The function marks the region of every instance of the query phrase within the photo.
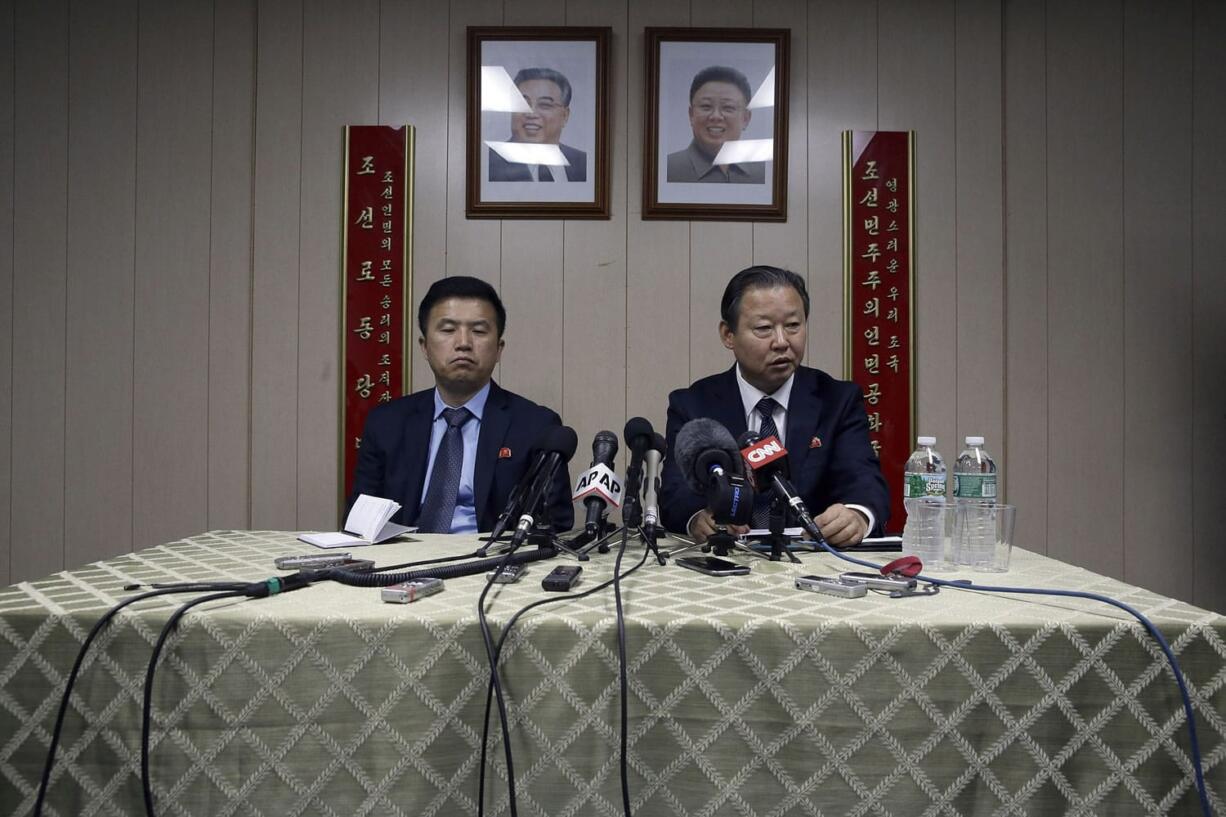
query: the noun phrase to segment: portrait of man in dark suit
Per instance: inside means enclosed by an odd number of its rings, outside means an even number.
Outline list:
[[[567,165],[552,164],[548,154],[557,155],[552,151],[540,151],[539,161],[513,162],[491,148],[489,152],[489,181],[494,182],[512,181],[523,182],[582,182],[587,180],[587,153],[561,142],[562,133],[569,119],[573,91],[570,81],[560,72],[550,68],[532,67],[520,70],[513,80],[530,110],[512,113],[510,142],[528,145],[556,145]]]
[[[375,407],[367,416],[346,513],[360,493],[395,500],[403,507],[391,521],[417,527],[422,532],[462,533],[491,530],[514,487],[529,467],[533,445],[552,427],[561,425],[557,413],[500,387],[491,377],[505,345],[506,312],[498,295],[489,283],[469,276],[451,276],[435,282],[424,296],[418,314],[419,344],[434,375],[436,386]],[[568,530],[574,522],[567,469],[562,466],[548,492],[549,520],[556,530]]]
[[[666,180],[671,183],[740,183],[761,184],[765,182],[765,162],[727,162],[715,164],[721,149],[726,144],[738,141],[751,122],[752,112],[748,106],[753,94],[746,76],[739,70],[725,66],[710,66],[698,72],[690,84],[688,114],[692,137],[690,145],[667,156]]]
[[[667,455],[664,462],[660,505],[666,527],[704,542],[716,529],[704,497],[688,487],[673,455],[677,435],[686,422],[702,416],[722,423],[736,437],[749,429],[777,436],[787,450],[792,484],[815,518],[827,541],[834,546],[851,546],[884,525],[889,511],[888,490],[870,442],[868,419],[859,385],[835,379],[823,371],[801,365],[806,348],[809,301],[805,280],[794,272],[770,266],[752,266],[736,274],[726,287],[721,303],[720,339],[736,360],[731,368],[670,393],[667,418]],[[759,522],[767,508],[755,504],[755,526]]]

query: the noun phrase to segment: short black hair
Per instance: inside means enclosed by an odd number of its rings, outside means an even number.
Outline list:
[[[792,287],[799,295],[803,303],[805,318],[809,318],[810,302],[805,279],[791,270],[765,265],[755,265],[742,270],[733,276],[726,287],[721,302],[720,310],[722,319],[731,329],[736,330],[741,301],[745,292],[750,289],[757,288]]]
[[[723,82],[735,85],[743,94],[747,106],[753,96],[747,77],[741,72],[733,68],[725,66],[710,66],[699,71],[695,76],[691,84],[689,96],[691,103],[697,91],[705,84],[709,82]]]
[[[425,337],[429,313],[436,304],[446,299],[455,298],[476,299],[488,302],[493,308],[496,314],[497,330],[500,339],[505,331],[506,319],[505,308],[497,292],[487,281],[471,276],[449,276],[436,281],[430,286],[421,302],[418,313],[419,332]]]
[[[558,85],[562,95],[562,106],[569,107],[572,96],[572,88],[567,78],[561,73],[553,69],[540,67],[522,68],[515,76],[513,82],[517,87],[523,82],[536,79],[551,81]]]

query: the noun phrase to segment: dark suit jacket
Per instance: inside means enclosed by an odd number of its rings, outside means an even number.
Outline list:
[[[533,179],[527,165],[509,162],[491,148],[489,154],[489,182],[512,181],[532,182]],[[568,181],[586,182],[586,152],[564,144],[558,144],[561,151],[569,163],[565,168]],[[550,167],[550,173],[556,172],[557,168]]]
[[[373,408],[367,418],[355,470],[354,489],[347,502],[346,514],[361,493],[396,500],[403,507],[391,521],[414,526],[419,514],[426,471],[434,409],[434,389],[427,389]],[[479,433],[474,474],[474,499],[479,531],[491,531],[511,492],[530,463],[529,450],[547,427],[561,425],[558,414],[491,383]],[[573,525],[573,509],[570,497],[568,468],[560,467],[548,494],[549,514],[556,531],[567,530]],[[500,450],[509,449],[510,457],[499,458]]]
[[[876,515],[876,531],[882,530],[889,513],[889,493],[878,460],[869,443],[868,424],[861,389],[853,383],[836,380],[818,369],[798,367],[788,403],[786,437],[791,482],[814,517],[834,503],[854,503],[868,508]],[[721,422],[736,438],[748,429],[734,368],[703,379],[670,394],[667,421],[667,456],[662,470],[661,505],[662,519],[668,530],[684,533],[690,516],[705,507],[705,498],[689,489],[673,455],[677,433],[687,421],[703,416]]]

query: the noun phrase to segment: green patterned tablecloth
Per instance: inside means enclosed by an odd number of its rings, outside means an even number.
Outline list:
[[[842,570],[833,556],[810,554],[800,566],[754,559],[752,575],[719,579],[652,562],[623,582],[630,678],[630,794],[637,815],[913,815],[1198,814],[1187,733],[1176,686],[1158,648],[1132,619],[1114,608],[1076,599],[943,591],[935,597],[842,599],[794,590],[794,576]],[[160,815],[474,815],[487,665],[474,606],[483,577],[448,579],[445,592],[406,606],[381,603],[378,591],[326,584],[267,599],[214,603],[189,613],[168,646],[155,683],[152,772]],[[264,578],[273,574],[272,557],[309,551],[291,533],[219,531],[0,590],[0,815],[30,815],[64,679],[85,633],[131,582]],[[621,815],[616,615],[611,591],[529,612],[515,629],[500,667],[510,705],[519,815]],[[101,635],[72,700],[46,812],[50,815],[142,815],[139,772],[140,703],[151,644],[182,595],[138,603]],[[1119,598],[1149,614],[1172,643],[1192,690],[1213,811],[1226,815],[1226,618],[1035,554],[1016,552],[1008,584],[1086,589]],[[497,589],[490,616],[496,630],[521,606],[547,595],[539,585],[555,561],[532,564],[526,580]],[[470,538],[429,536],[421,542],[378,546],[362,552],[383,565],[473,548]],[[504,759],[500,742],[492,744],[486,813],[509,813]],[[592,555],[577,591],[612,575],[613,555]]]

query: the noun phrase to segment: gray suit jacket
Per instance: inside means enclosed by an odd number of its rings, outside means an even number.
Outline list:
[[[707,156],[692,141],[686,149],[668,154],[667,160],[666,181],[672,183],[693,183],[700,182],[761,184],[765,182],[765,162],[754,162],[726,165],[727,173],[715,166]]]

